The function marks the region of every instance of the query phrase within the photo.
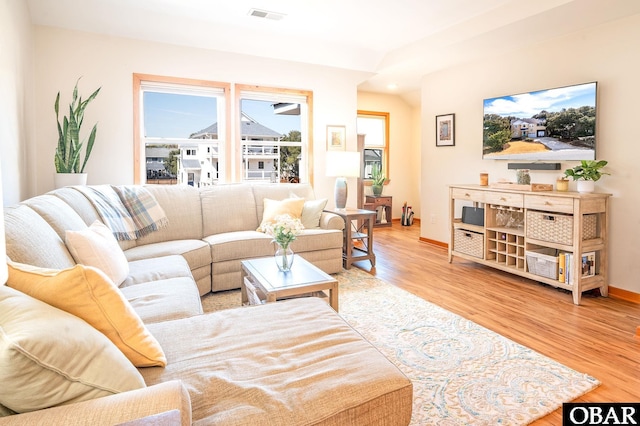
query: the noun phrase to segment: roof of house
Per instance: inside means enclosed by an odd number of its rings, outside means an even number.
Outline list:
[[[264,138],[281,138],[283,135],[259,123],[245,113],[242,113],[241,128],[241,137],[246,138],[244,137],[257,138],[259,137]],[[218,135],[218,123],[214,123],[206,128],[192,134],[189,138],[196,139],[203,139],[205,135]]]

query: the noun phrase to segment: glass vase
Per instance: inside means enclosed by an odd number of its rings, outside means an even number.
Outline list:
[[[283,247],[277,244],[277,249],[274,256],[275,258],[276,264],[279,270],[283,272],[287,272],[291,270],[291,268],[294,258],[294,253],[290,247]]]

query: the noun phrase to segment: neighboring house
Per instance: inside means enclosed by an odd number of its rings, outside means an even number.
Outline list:
[[[272,173],[279,177],[280,151],[280,146],[278,142],[282,139],[283,135],[259,123],[246,114],[242,112],[241,125],[241,133],[243,164],[243,180],[261,180],[266,181],[273,180]],[[216,142],[209,144],[181,145],[181,156],[178,168],[179,182],[184,182],[194,186],[211,185],[218,179],[218,146]],[[208,127],[190,135],[190,139],[218,139],[218,127],[215,123]]]
[[[178,183],[185,183],[196,187],[213,185],[219,179],[218,170],[218,161],[219,157],[218,142],[206,143],[180,144],[180,157],[178,163]],[[200,138],[203,139],[211,139],[209,138]]]
[[[542,137],[546,136],[546,126],[543,125],[544,121],[539,119],[531,118],[519,118],[511,122],[511,126],[512,138],[522,138],[520,139]]]
[[[168,179],[172,178],[167,169],[171,148],[159,147],[148,147],[145,149],[146,171],[147,180],[164,179]]]

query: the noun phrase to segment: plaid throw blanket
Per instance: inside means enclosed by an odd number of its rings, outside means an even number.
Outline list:
[[[129,213],[135,226],[135,231],[136,237],[141,237],[155,231],[168,225],[168,220],[164,211],[150,192],[144,188],[139,186],[114,186],[113,188],[118,195],[122,203]]]
[[[168,222],[166,215],[153,196],[145,189],[140,187],[101,185],[93,186],[75,186],[74,188],[84,194],[96,209],[102,220],[110,229],[117,240],[133,240],[166,226]]]

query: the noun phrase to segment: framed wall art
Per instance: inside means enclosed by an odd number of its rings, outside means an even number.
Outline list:
[[[327,150],[340,151],[346,151],[346,126],[334,125],[327,125]]]
[[[440,115],[436,116],[436,146],[455,146],[455,114],[448,114],[444,115]]]

